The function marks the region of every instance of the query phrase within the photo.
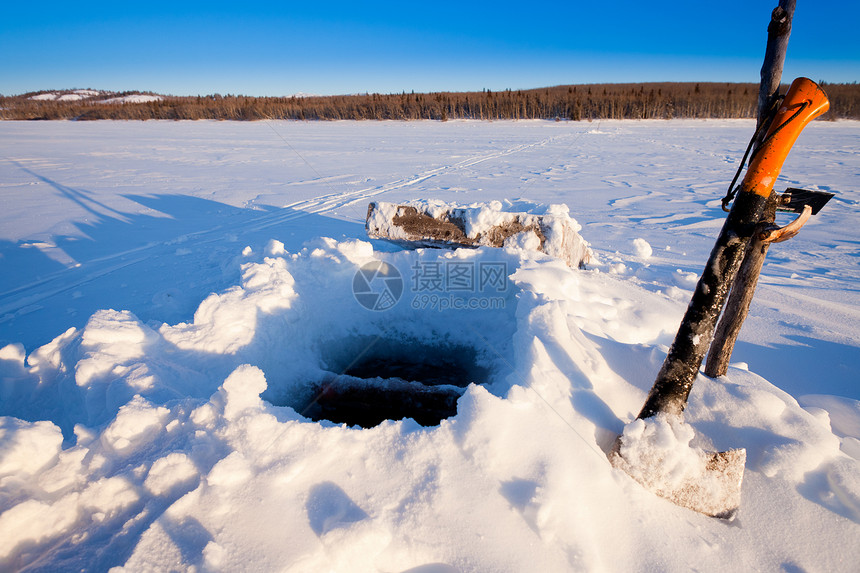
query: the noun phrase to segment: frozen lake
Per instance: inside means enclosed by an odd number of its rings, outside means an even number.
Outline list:
[[[854,570],[860,556],[860,330],[860,122],[813,122],[790,153],[777,186],[829,190],[838,194],[794,239],[770,248],[753,305],[726,377],[697,378],[677,441],[692,451],[744,448],[747,453],[740,512],[733,522],[709,518],[657,497],[609,464],[605,453],[644,402],[725,216],[719,205],[754,127],[752,120],[573,122],[0,122],[0,570],[366,571],[370,572]],[[583,271],[524,247],[412,251],[366,237],[364,222],[369,201],[399,202],[414,199],[493,204],[510,211],[565,203],[597,258]],[[432,397],[442,416],[421,425],[399,410],[364,428],[337,418],[337,383],[367,400],[407,394],[423,381],[426,400],[411,417],[423,419]],[[379,280],[388,281],[386,305],[365,304]]]

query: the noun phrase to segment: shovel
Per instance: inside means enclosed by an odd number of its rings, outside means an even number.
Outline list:
[[[765,137],[754,153],[742,183],[695,290],[676,336],[654,384],[637,418],[616,441],[608,456],[612,465],[623,470],[649,490],[677,504],[711,516],[733,518],[739,507],[745,457],[744,449],[712,453],[701,452],[697,459],[686,451],[693,432],[684,430],[682,415],[694,381],[713,336],[716,323],[748,243],[763,219],[768,202],[773,201],[773,187],[788,153],[804,127],[829,109],[828,97],[819,86],[807,78],[798,78],[793,83],[770,123]],[[810,212],[817,204],[805,210]]]

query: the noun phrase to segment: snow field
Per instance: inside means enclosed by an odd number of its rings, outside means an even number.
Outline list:
[[[642,289],[598,274],[571,270],[564,263],[525,251],[493,249],[375,253],[368,242],[319,240],[297,255],[246,254],[242,285],[205,299],[191,322],[151,330],[127,312],[101,311],[92,317],[83,332],[61,336],[52,352],[62,357],[38,378],[19,380],[9,400],[25,403],[39,380],[55,380],[53,390],[81,408],[56,421],[77,437],[77,444],[62,451],[60,430],[51,423],[13,421],[11,447],[3,447],[4,489],[16,495],[0,518],[10,566],[31,562],[33,551],[54,545],[54,566],[85,562],[98,567],[124,564],[129,570],[192,566],[222,570],[251,566],[268,569],[290,562],[295,570],[401,571],[429,563],[443,563],[457,570],[683,568],[693,563],[659,554],[645,559],[638,551],[668,534],[683,539],[691,523],[719,537],[733,531],[718,521],[696,516],[650,495],[609,467],[602,449],[634,414],[646,391],[619,376],[604,355],[625,360],[648,358],[641,347],[669,334],[676,312],[661,320]],[[458,415],[435,428],[422,428],[412,421],[388,422],[369,430],[306,421],[286,405],[303,384],[321,376],[321,346],[352,335],[414,340],[415,346],[451,343],[474,346],[493,374],[488,384],[469,388],[458,405]],[[756,387],[733,370],[728,385],[701,379],[689,412],[686,441],[716,436],[750,452],[746,496],[765,496],[784,513],[787,524],[824,511],[810,502],[770,496],[772,484],[756,486],[755,474],[803,486],[810,471],[840,485],[832,506],[856,519],[857,494],[850,481],[856,462],[843,455],[825,420],[801,409],[791,398],[760,379]],[[405,304],[383,312],[365,311],[348,295],[352,277],[362,264],[379,256],[397,266],[414,265],[414,259],[508,260],[516,268],[504,313],[418,311]],[[610,333],[644,315],[650,328],[616,341]],[[736,566],[774,564],[747,542],[749,553]],[[714,567],[728,559],[724,552],[713,551],[698,563]],[[625,539],[623,551],[603,552],[606,538]],[[755,529],[755,517],[743,512],[744,530]],[[85,540],[110,536],[108,547]],[[592,339],[605,342],[612,350],[602,353]],[[690,557],[701,548],[687,538]],[[618,310],[615,299],[631,301]]]
[[[780,368],[753,352],[719,381],[700,376],[691,396],[683,428],[659,428],[658,445],[680,444],[711,451],[744,447],[748,451],[740,514],[732,523],[689,512],[643,489],[625,473],[611,467],[605,453],[637,413],[663,359],[715,232],[710,223],[720,195],[694,186],[708,179],[710,158],[720,156],[738,122],[621,123],[561,126],[542,123],[276,125],[277,130],[309,129],[292,170],[299,174],[279,187],[267,170],[284,159],[261,148],[259,161],[202,137],[216,128],[250,137],[244,128],[181,124],[201,139],[183,155],[159,152],[156,146],[184,148],[171,123],[125,127],[146,143],[113,148],[116,177],[145,169],[132,158],[137,153],[152,163],[153,190],[170,179],[177,199],[120,196],[110,187],[118,183],[107,170],[97,177],[54,156],[14,159],[41,177],[35,188],[52,190],[88,217],[86,226],[39,194],[31,198],[43,215],[4,227],[9,235],[2,264],[15,264],[16,276],[5,276],[3,332],[27,331],[34,341],[0,347],[0,568],[50,570],[635,571],[794,570],[852,571],[859,558],[858,400],[821,391],[851,387],[840,382],[858,367],[845,340],[857,331],[850,318],[857,257],[844,247],[857,233],[849,224],[838,241],[822,231],[817,222],[804,242],[775,253],[775,270],[765,267],[762,310],[754,309],[752,333],[770,329],[762,345],[781,343],[799,334],[819,351],[847,347],[848,357],[815,364],[822,378],[834,374],[838,387],[802,371],[776,384],[760,376],[760,367]],[[583,188],[566,201],[600,260],[587,271],[516,245],[504,249],[403,250],[362,237],[361,208],[370,196],[394,200],[437,193],[445,200],[470,192],[468,201],[506,200],[506,209],[530,202],[559,202],[571,185]],[[310,421],[297,411],[312,386],[364,353],[430,356],[450,352],[486,377],[464,389],[456,415],[427,428],[411,420],[387,421],[371,429]],[[405,285],[395,306],[370,311],[353,295],[356,274],[367,264],[382,261],[397,269]],[[500,264],[506,279],[492,288],[437,292],[421,284],[429,269],[496,269]],[[393,167],[387,182],[348,175],[366,158],[357,140],[384,156],[389,145]],[[326,132],[356,138],[333,146],[345,160],[320,174]],[[444,308],[430,296],[495,299],[494,308]],[[856,152],[832,150],[855,136],[855,123],[828,145],[847,169],[856,171]],[[845,223],[857,207],[850,191],[834,206],[834,220]],[[49,274],[16,263],[35,252],[50,254]],[[341,193],[322,192],[321,175],[357,181]],[[10,196],[25,201],[25,170],[9,175]],[[80,148],[94,170],[107,169],[85,135]],[[99,137],[124,141],[115,124],[84,128]],[[221,213],[212,204],[190,200],[196,187],[215,194]],[[637,137],[651,138],[659,149],[624,159],[642,144]],[[213,154],[236,155],[212,178]],[[402,165],[424,153],[437,154],[410,173]],[[793,170],[812,173],[818,139],[809,143],[811,162]],[[504,194],[513,173],[525,174],[521,186]],[[200,298],[165,309],[168,298]],[[365,173],[383,173],[381,165],[367,162]],[[795,384],[798,398],[776,386]],[[827,254],[827,270],[811,266]],[[643,206],[655,192],[667,199]],[[696,147],[685,137],[713,140]]]

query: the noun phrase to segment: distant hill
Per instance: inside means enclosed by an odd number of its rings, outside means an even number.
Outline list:
[[[523,90],[381,94],[359,94],[335,96],[320,96],[301,94],[285,97],[254,97],[238,95],[215,95],[181,97],[142,92],[114,92],[86,89],[43,91],[13,96],[0,96],[0,119],[71,120],[122,119],[199,119],[244,120],[276,119],[319,120],[359,119],[363,120],[532,119],[582,120],[597,119],[746,118],[755,117],[758,84],[749,83],[688,82],[683,83],[599,84],[569,85]],[[831,100],[831,110],[824,118],[860,119],[860,85],[854,84],[821,84]]]
[[[80,102],[85,101],[91,104],[112,104],[135,103],[143,103],[163,100],[163,96],[150,93],[128,92],[119,93],[99,90],[85,89],[76,89],[72,90],[44,91],[29,93],[17,97],[24,98],[30,101],[47,102]]]

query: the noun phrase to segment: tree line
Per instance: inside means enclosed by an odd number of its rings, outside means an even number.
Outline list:
[[[307,120],[421,120],[475,119],[482,120],[524,119],[592,120],[611,119],[734,118],[755,118],[758,83],[700,83],[661,83],[569,85],[535,89],[496,91],[341,95],[337,96],[255,97],[239,95],[163,96],[161,100],[139,103],[106,103],[96,98],[76,101],[34,100],[31,94],[0,97],[0,119],[35,120],[95,120],[99,119],[140,120],[156,119],[169,120],[251,120],[274,119]],[[860,85],[856,83],[822,84],[831,101],[829,119],[860,119]]]

